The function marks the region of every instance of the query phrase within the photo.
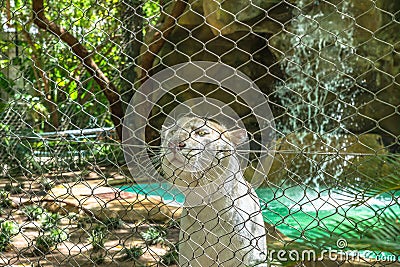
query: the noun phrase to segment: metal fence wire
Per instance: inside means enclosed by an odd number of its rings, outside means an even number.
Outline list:
[[[224,0],[102,0],[57,1],[53,0],[2,0],[1,4],[0,89],[0,266],[377,266],[400,266],[400,159],[399,155],[400,113],[400,1],[378,0]]]

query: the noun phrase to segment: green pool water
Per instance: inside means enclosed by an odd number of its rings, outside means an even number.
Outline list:
[[[374,225],[379,225],[379,214],[386,212],[393,212],[400,215],[400,207],[399,202],[400,192],[385,195],[379,198],[371,199],[362,205],[356,205],[355,195],[343,194],[332,190],[324,189],[312,190],[299,186],[295,186],[284,189],[276,188],[258,188],[256,192],[260,199],[263,210],[264,220],[268,223],[275,225],[277,229],[287,236],[298,241],[305,240],[318,240],[324,237],[335,236],[339,236],[343,238],[354,238],[358,233],[363,231]],[[169,184],[160,184],[138,184],[131,186],[123,186],[119,188],[128,191],[153,196],[160,196],[168,203],[172,205],[184,202],[184,196],[177,191],[171,189]],[[358,230],[343,232],[343,228],[350,229],[356,229]]]

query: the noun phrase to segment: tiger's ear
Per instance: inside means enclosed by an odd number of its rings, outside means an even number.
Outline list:
[[[235,146],[237,146],[247,141],[248,139],[247,135],[247,131],[244,129],[241,128],[239,129],[228,131],[226,132],[229,139]]]

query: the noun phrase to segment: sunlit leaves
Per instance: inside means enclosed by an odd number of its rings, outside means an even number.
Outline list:
[[[160,14],[160,6],[159,1],[146,1],[143,5],[143,12],[145,16],[151,24],[155,25]]]

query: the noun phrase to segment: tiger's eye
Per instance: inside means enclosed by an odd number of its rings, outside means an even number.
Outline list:
[[[208,133],[205,131],[202,130],[198,131],[195,133],[202,137],[203,136],[204,136]]]

